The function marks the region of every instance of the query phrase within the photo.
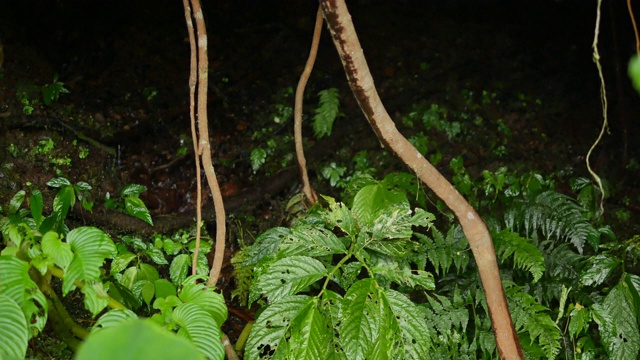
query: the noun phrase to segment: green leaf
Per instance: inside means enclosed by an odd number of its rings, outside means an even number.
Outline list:
[[[335,88],[331,88],[319,92],[320,102],[319,100],[319,105],[315,110],[315,114],[313,118],[313,122],[314,134],[317,139],[331,134],[333,124],[336,118],[340,115],[339,108],[339,91]]]
[[[584,307],[578,304],[576,304],[575,308],[569,313],[570,319],[569,328],[568,326],[570,337],[577,338],[580,333],[587,330],[591,322],[592,317],[589,308]]]
[[[401,332],[400,341],[400,359],[424,359],[424,354],[428,354],[431,346],[431,337],[429,329],[417,306],[404,295],[391,289],[388,289],[383,292],[383,296],[388,303],[393,316],[391,317],[397,324]]]
[[[36,227],[39,227],[43,219],[42,211],[43,209],[43,198],[42,193],[38,190],[33,190],[29,198],[31,214],[36,224]]]
[[[162,265],[168,264],[168,263],[161,250],[157,248],[153,247],[147,250],[146,253],[152,260],[153,262],[157,264]]]
[[[153,222],[150,215],[149,211],[143,201],[139,198],[135,196],[129,196],[125,198],[125,210],[128,214],[146,222],[152,226],[153,226]]]
[[[588,264],[585,271],[580,275],[580,282],[586,286],[596,286],[605,281],[608,276],[614,272],[622,261],[613,255],[607,253],[593,256],[588,259]]]
[[[529,239],[521,237],[517,233],[511,232],[509,229],[505,229],[496,234],[492,234],[494,240],[496,255],[503,261],[507,258],[513,255],[514,266],[530,272],[533,277],[533,283],[537,282],[542,276],[545,270],[544,256],[536,246]]]
[[[139,195],[148,189],[145,186],[136,184],[130,184],[125,187],[121,192],[121,196],[124,197],[139,197]]]
[[[60,178],[54,178],[47,182],[47,185],[51,187],[58,188],[72,185],[70,181],[69,183],[69,180],[63,177],[58,177]]]
[[[91,330],[93,333],[100,330],[114,326],[126,321],[131,320],[135,320],[139,317],[132,311],[128,309],[112,309],[107,312],[100,317],[93,326]]]
[[[0,293],[0,340],[0,358],[13,358],[20,359],[25,358],[28,344],[29,335],[27,322],[24,314],[21,308],[14,300],[7,296]]]
[[[351,212],[345,204],[337,202],[332,198],[327,196],[322,196],[329,204],[330,211],[323,213],[325,221],[329,224],[339,228],[354,240],[356,238],[358,230],[356,222]]]
[[[165,298],[169,296],[176,296],[177,292],[176,287],[169,281],[165,279],[159,279],[154,282],[155,294],[155,298]]]
[[[135,254],[127,252],[127,253],[120,254],[115,257],[111,263],[110,273],[112,276],[124,270],[133,260],[137,258]]]
[[[327,320],[318,308],[318,298],[313,297],[306,305],[292,323],[291,337],[289,341],[289,347],[288,356],[293,359],[307,360],[328,359],[332,351],[331,345],[331,341],[333,337],[333,330],[330,328]]]
[[[368,227],[372,228],[376,225],[374,221],[379,215],[379,213],[394,205],[409,208],[409,204],[407,198],[403,193],[396,191],[390,191],[380,184],[370,185],[364,187],[356,194],[352,208],[353,213],[361,228]]]
[[[75,288],[74,281],[93,281],[100,279],[100,270],[104,263],[105,258],[110,258],[115,254],[116,248],[110,237],[101,230],[94,227],[81,227],[70,231],[67,235],[67,240],[74,255],[72,261],[65,270],[62,289],[64,295]]]
[[[43,253],[53,260],[53,263],[62,269],[66,269],[70,263],[73,257],[73,253],[72,252],[69,244],[65,242],[62,242],[59,236],[56,232],[49,231],[43,235],[42,240],[42,249]]]
[[[291,256],[279,260],[270,265],[265,273],[254,279],[255,285],[252,283],[252,298],[259,294],[265,296],[272,302],[276,302],[286,296],[293,295],[306,288],[320,279],[328,275],[325,267],[321,262],[313,258],[306,256]],[[253,294],[255,292],[259,293]]]
[[[301,312],[313,298],[308,296],[294,295],[283,299],[266,307],[263,312],[259,315],[247,341],[245,349],[245,356],[247,360],[260,359],[263,352],[271,351],[275,354],[270,358],[276,358],[277,355],[284,359],[286,355],[286,344],[284,345],[285,350],[281,349],[280,345],[286,342],[287,338],[291,335],[292,322]]]
[[[21,206],[25,198],[26,193],[24,190],[20,190],[14,195],[10,201],[9,206],[9,213],[10,215],[15,214],[17,213]]]
[[[174,284],[179,284],[183,282],[189,272],[192,261],[191,262],[191,257],[187,254],[180,254],[173,259],[171,263],[169,271],[171,280]]]
[[[59,192],[55,196],[53,204],[53,212],[58,220],[62,220],[65,219],[69,210],[75,203],[75,193],[73,188],[70,184],[61,188]]]
[[[87,309],[95,316],[100,312],[108,305],[110,298],[104,286],[101,282],[87,282],[81,290],[85,297],[84,302]]]
[[[640,333],[638,326],[637,315],[630,300],[630,295],[623,282],[614,287],[606,297],[602,303],[596,303],[592,307],[594,319],[598,325],[602,341],[606,347],[607,352],[610,358],[615,359],[637,359],[640,349]]]
[[[379,325],[382,317],[390,314],[381,314],[377,305],[380,301],[377,286],[374,279],[368,278],[359,281],[353,284],[346,293],[342,302],[342,321],[338,329],[342,345],[347,358],[352,359],[371,359],[370,353],[374,350],[374,346],[377,341],[382,330]]]
[[[197,305],[207,312],[217,323],[220,327],[225,322],[228,316],[228,310],[223,296],[220,294],[214,291],[214,289],[205,285],[206,277],[197,275],[188,277],[182,284],[183,286],[182,290],[179,295],[179,297],[183,302]]]
[[[315,257],[336,254],[342,254],[348,252],[342,241],[340,241],[334,233],[328,230],[318,227],[301,224],[290,230],[289,234],[284,238],[280,247],[281,251],[279,255],[290,256],[302,254]]]
[[[267,152],[263,149],[259,147],[253,149],[250,155],[250,158],[252,169],[254,173],[265,163],[267,156]]]
[[[30,334],[36,334],[44,329],[47,320],[48,308],[47,300],[37,285],[30,277],[28,271],[30,265],[14,256],[0,256],[0,290],[0,294],[7,296],[17,304],[22,309],[23,315],[30,327]]]
[[[222,334],[220,327],[210,315],[203,309],[196,304],[188,303],[184,303],[177,306],[174,310],[173,315],[173,319],[181,326],[178,334],[186,337],[192,340],[201,353],[211,359],[224,359],[225,355],[224,347],[221,342]]]
[[[150,320],[129,320],[91,334],[80,348],[76,356],[75,360],[102,360],[125,359],[145,359],[168,360],[172,359],[191,360],[204,360],[205,358],[195,345],[187,340],[161,328]],[[223,359],[221,356],[215,359]]]

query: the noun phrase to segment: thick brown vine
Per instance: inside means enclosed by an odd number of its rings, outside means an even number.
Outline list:
[[[364,114],[373,128],[382,144],[396,154],[456,215],[469,242],[477,264],[489,309],[498,351],[501,359],[524,359],[509,311],[498,268],[494,246],[487,226],[474,209],[446,179],[420,153],[398,130],[383,105],[376,89],[349,13],[344,0],[320,0],[324,16],[341,59],[351,88]]]

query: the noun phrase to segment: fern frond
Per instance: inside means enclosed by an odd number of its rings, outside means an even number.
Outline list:
[[[528,348],[530,353],[536,353],[536,347],[541,348],[544,352],[546,359],[555,359],[561,348],[560,340],[562,337],[562,333],[550,316],[547,308],[537,302],[534,297],[522,291],[520,287],[514,286],[507,290],[508,294],[509,304],[515,327],[517,332],[526,332],[530,340],[530,343],[522,343],[523,347]]]
[[[582,215],[583,209],[572,198],[554,191],[545,191],[505,211],[505,224],[514,231],[522,231],[530,238],[535,231],[540,231],[546,239],[555,238],[559,240],[567,240],[575,246],[579,253],[583,252],[585,242],[589,241],[594,248],[598,245],[599,233]]]
[[[313,122],[314,134],[316,138],[321,138],[330,135],[332,131],[332,127],[335,120],[340,114],[339,109],[339,91],[335,88],[331,88],[319,92],[320,101],[318,106],[315,110],[315,114],[313,118]]]
[[[545,270],[544,256],[537,247],[531,243],[529,239],[521,237],[518,234],[506,229],[496,234],[492,234],[494,241],[497,256],[503,260],[513,255],[514,267],[522,269],[531,273],[533,277],[533,283],[537,282],[542,276]]]

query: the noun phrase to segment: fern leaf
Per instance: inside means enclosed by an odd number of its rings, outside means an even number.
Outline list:
[[[315,115],[313,118],[313,122],[314,134],[316,138],[321,138],[330,135],[332,131],[332,127],[335,120],[340,114],[339,109],[339,91],[335,88],[331,88],[319,92],[320,102],[319,100],[319,105],[315,110]]]
[[[503,260],[513,255],[514,263],[514,267],[529,271],[533,277],[533,283],[537,282],[542,276],[545,270],[544,257],[538,248],[527,239],[519,236],[518,234],[506,229],[498,233],[493,235],[496,249],[496,254]]]
[[[545,191],[507,210],[505,214],[505,224],[514,231],[524,231],[530,238],[535,231],[541,231],[542,235],[547,238],[565,239],[572,243],[581,254],[585,244],[588,240],[594,248],[598,245],[599,233],[582,215],[583,210],[572,198],[553,191]]]
[[[536,353],[535,348],[539,346],[544,352],[547,359],[555,359],[561,349],[560,340],[562,337],[562,333],[550,316],[547,308],[541,305],[530,295],[522,291],[520,287],[515,286],[508,289],[508,293],[509,304],[514,322],[515,327],[518,332],[527,332],[531,342],[530,344],[522,344],[526,347],[532,347],[531,352]]]

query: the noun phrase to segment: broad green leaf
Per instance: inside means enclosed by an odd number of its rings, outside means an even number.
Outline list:
[[[140,263],[142,264],[139,264],[139,269],[136,280],[147,280],[151,282],[153,282],[159,279],[160,277],[157,269],[152,265],[144,263]]]
[[[622,261],[613,255],[604,253],[599,255],[593,256],[588,259],[589,264],[586,266],[586,270],[580,275],[580,282],[586,286],[596,286],[602,283],[618,266]]]
[[[10,201],[9,206],[9,213],[10,215],[15,214],[17,213],[21,206],[25,198],[26,193],[24,190],[20,190],[14,195]]]
[[[344,296],[342,303],[342,321],[338,329],[342,346],[348,359],[367,359],[367,357],[373,349],[381,329],[378,328],[382,314],[380,314],[376,305],[379,302],[377,286],[374,279],[368,278],[354,283]]]
[[[76,356],[75,360],[105,360],[122,359],[187,360],[204,360],[205,358],[193,343],[161,328],[161,327],[149,320],[128,320],[91,334],[80,348]]]
[[[189,272],[191,264],[191,257],[187,254],[180,254],[173,259],[171,263],[169,271],[171,280],[174,284],[179,284],[183,282]]]
[[[181,326],[178,334],[192,340],[201,353],[211,359],[224,359],[225,353],[223,346],[221,342],[222,334],[219,323],[218,325],[212,316],[198,305],[190,303],[184,303],[177,306],[174,310],[173,315],[173,319]]]
[[[155,294],[155,290],[154,283],[148,280],[139,280],[133,285],[132,290],[133,293],[140,298],[149,306],[151,305],[151,301]]]
[[[21,308],[14,300],[7,296],[0,293],[0,340],[0,358],[15,358],[20,359],[25,358],[28,343],[29,335],[27,322],[24,314]]]
[[[325,267],[321,262],[313,258],[305,256],[291,256],[279,260],[270,265],[265,273],[255,279],[255,289],[259,289],[260,294],[266,296],[272,304],[286,296],[293,295],[306,288],[320,279],[328,275]]]
[[[129,196],[125,198],[125,210],[128,214],[137,218],[144,221],[152,226],[153,226],[153,222],[150,215],[149,211],[143,201],[139,198],[135,196]]]
[[[85,307],[95,316],[105,308],[108,304],[110,298],[104,286],[101,282],[87,282],[81,290],[85,297],[84,299]]]
[[[325,219],[329,224],[339,228],[351,238],[356,238],[358,229],[356,222],[351,212],[345,204],[336,202],[333,198],[326,196],[322,196],[329,204],[330,211],[323,213]]]
[[[47,185],[51,187],[58,188],[72,185],[71,182],[70,183],[68,179],[62,177],[58,177],[58,178],[51,179],[51,180],[47,182]]]
[[[75,193],[73,187],[70,185],[61,188],[54,198],[53,205],[53,212],[58,220],[61,220],[65,219],[69,210],[75,203]]]
[[[24,316],[31,329],[30,334],[34,335],[43,330],[47,320],[48,308],[47,300],[37,285],[30,277],[28,271],[30,265],[14,256],[0,256],[0,295],[5,295],[15,302],[22,310]]]
[[[361,228],[367,227],[371,228],[376,225],[374,221],[381,211],[385,210],[394,205],[401,206],[408,208],[409,204],[405,195],[398,191],[388,191],[383,185],[378,184],[374,185],[369,185],[364,187],[355,195],[352,211]]]
[[[164,255],[160,249],[154,247],[147,249],[146,253],[152,260],[155,264],[163,265],[168,264],[167,260],[165,259]]]
[[[110,275],[114,275],[122,271],[127,268],[132,261],[138,257],[135,254],[127,252],[122,254],[117,255],[113,260],[111,264]]]
[[[279,347],[282,343],[286,343],[287,339],[291,334],[292,322],[313,298],[308,296],[294,295],[283,299],[266,307],[263,312],[259,315],[247,341],[245,349],[245,359],[250,360],[255,360],[260,359],[260,355],[267,349],[276,353],[282,353]]]
[[[114,326],[121,323],[125,321],[138,319],[138,316],[132,311],[128,309],[112,309],[107,312],[100,317],[93,326],[91,330],[92,333],[110,327]]]
[[[223,296],[219,293],[215,292],[213,288],[206,287],[205,283],[206,277],[197,275],[188,277],[182,284],[183,287],[179,295],[179,297],[183,302],[197,305],[207,312],[218,324],[220,326],[225,322],[228,316],[228,310]]]
[[[146,186],[135,184],[130,184],[125,187],[121,192],[121,196],[124,197],[131,197],[129,196],[138,197],[143,192],[147,190]]]
[[[282,243],[291,233],[291,229],[282,227],[275,227],[277,228],[272,228],[266,231],[257,237],[254,245],[249,248],[247,252],[247,256],[243,262],[243,267],[251,267],[257,264],[264,257],[277,253],[279,248]]]
[[[43,209],[43,198],[42,193],[38,190],[33,190],[31,194],[29,199],[31,214],[36,224],[36,227],[39,227],[43,219],[42,211]]]
[[[571,337],[576,338],[579,334],[588,329],[592,318],[590,309],[577,304],[576,304],[573,310],[569,313],[570,319],[568,330]]]
[[[280,247],[281,251],[280,255],[289,256],[295,255],[320,256],[346,253],[347,251],[343,243],[339,240],[335,234],[328,230],[303,224],[291,229],[289,234],[283,239]]]
[[[331,341],[333,337],[333,330],[330,328],[327,320],[318,308],[318,298],[314,297],[309,302],[300,312],[298,316],[294,319],[291,334],[288,356],[293,359],[306,360],[328,359],[332,350],[331,345]]]
[[[104,263],[105,258],[111,258],[116,251],[115,246],[109,236],[101,230],[94,227],[80,227],[69,232],[67,236],[67,240],[74,255],[72,261],[65,270],[62,289],[64,295],[75,288],[74,281],[91,281],[100,279],[100,270]]]
[[[81,181],[75,184],[76,188],[83,191],[88,191],[92,189],[92,186],[85,182]]]
[[[386,289],[382,294],[388,303],[392,314],[390,318],[396,321],[401,333],[399,337],[400,339],[399,358],[404,359],[423,359],[425,355],[430,352],[431,342],[431,337],[436,335],[431,334],[425,320],[417,306],[404,295],[391,289]]]
[[[607,352],[611,359],[637,359],[640,349],[640,333],[638,326],[637,316],[630,301],[630,294],[622,282],[614,287],[606,297],[602,303],[597,303],[592,306],[594,318],[599,328],[602,341],[606,347]]]
[[[69,244],[65,242],[62,242],[59,236],[56,232],[49,231],[43,235],[42,240],[42,249],[43,253],[53,260],[54,264],[63,269],[67,268],[73,258],[73,254]]]
[[[165,279],[159,279],[154,282],[155,294],[155,298],[165,298],[169,296],[176,296],[177,292],[176,287],[169,281]]]

